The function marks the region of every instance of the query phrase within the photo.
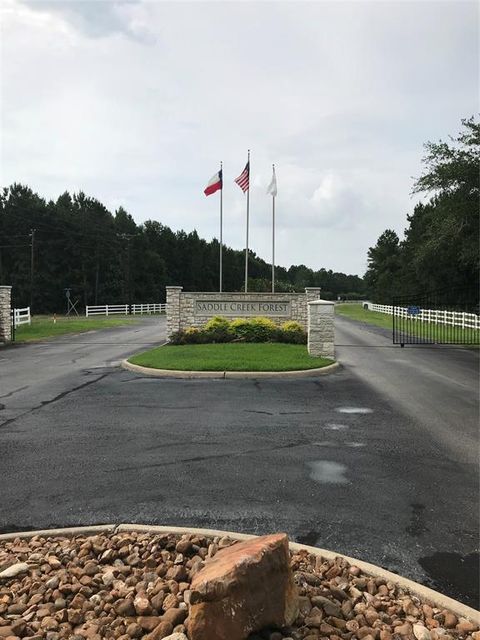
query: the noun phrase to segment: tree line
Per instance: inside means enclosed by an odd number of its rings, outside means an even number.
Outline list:
[[[138,225],[122,206],[112,213],[99,201],[82,193],[74,194],[64,193],[55,201],[47,201],[27,186],[15,183],[3,189],[0,195],[0,284],[12,285],[15,307],[31,306],[34,313],[62,312],[66,306],[65,289],[70,288],[72,300],[78,300],[80,305],[161,302],[165,300],[165,286],[182,285],[186,291],[218,291],[219,242],[215,239],[209,242],[199,237],[196,231],[175,231],[153,219]],[[276,291],[301,291],[308,286],[321,286],[323,297],[361,299],[366,291],[362,277],[322,269],[315,271],[302,264],[288,268],[276,267]],[[244,252],[224,247],[223,259],[224,291],[242,291],[244,284]],[[271,291],[271,265],[251,251],[249,255],[249,291]]]
[[[429,197],[428,201],[418,203],[407,217],[408,223],[402,241],[394,230],[388,229],[381,234],[375,246],[368,250],[368,267],[365,277],[369,295],[376,302],[387,304],[396,296],[405,296],[428,292],[438,292],[451,302],[466,298],[478,300],[479,282],[479,264],[480,124],[472,118],[462,120],[462,129],[456,137],[450,137],[448,142],[429,142],[425,145],[426,153],[423,159],[424,173],[414,182],[413,194],[425,193]]]

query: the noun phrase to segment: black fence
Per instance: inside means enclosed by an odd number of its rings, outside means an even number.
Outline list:
[[[478,290],[467,289],[454,291],[448,290],[436,291],[414,296],[395,298],[393,302],[393,343],[402,345],[409,344],[421,345],[426,344],[442,344],[475,345],[480,344],[480,327]]]

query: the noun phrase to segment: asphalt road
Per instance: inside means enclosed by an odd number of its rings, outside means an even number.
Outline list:
[[[256,533],[286,530],[293,539],[343,552],[383,566],[438,589],[475,606],[478,602],[478,352],[455,348],[393,347],[387,332],[337,318],[337,352],[343,368],[335,374],[315,379],[197,380],[152,379],[118,369],[119,359],[164,339],[165,320],[150,318],[140,325],[63,338],[46,343],[0,350],[0,466],[0,531],[122,521],[202,526]]]

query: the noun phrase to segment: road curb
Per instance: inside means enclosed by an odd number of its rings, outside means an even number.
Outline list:
[[[117,526],[116,524],[106,524],[104,525],[97,525],[74,527],[61,528],[42,530],[37,530],[0,534],[0,541],[11,540],[17,538],[32,538],[36,536],[49,537],[64,536],[68,537],[78,535],[94,535],[101,533],[113,532]]]
[[[366,574],[392,582],[401,588],[418,597],[424,602],[441,609],[449,609],[458,617],[465,618],[480,626],[480,612],[434,590],[384,569],[376,565],[329,550],[291,542],[289,547],[294,551],[304,549],[314,556],[320,556],[329,560],[339,557],[346,559],[349,563],[358,567]],[[180,534],[191,533],[212,537],[222,537],[227,536],[237,541],[252,539],[258,536],[229,531],[202,528],[182,527],[163,525],[124,524],[112,524],[20,532],[0,534],[0,541],[14,540],[16,538],[31,538],[35,536],[48,537],[87,535],[102,533],[116,533],[133,531],[153,534],[166,533]]]
[[[292,378],[315,377],[332,373],[340,368],[340,364],[336,362],[321,368],[303,370],[287,371],[255,371],[251,372],[237,371],[185,371],[179,370],[157,369],[134,364],[125,359],[121,363],[121,368],[153,377],[166,378],[192,379],[199,378],[219,379],[260,378]]]

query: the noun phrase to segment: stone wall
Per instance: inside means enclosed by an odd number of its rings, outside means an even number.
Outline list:
[[[0,343],[5,343],[10,342],[12,337],[11,332],[11,286],[0,286]]]
[[[309,302],[308,307],[308,351],[311,356],[323,357],[334,359],[335,355],[334,344],[334,303],[329,301],[319,300]]]
[[[320,296],[320,288],[306,288],[304,293],[243,293],[239,292],[225,293],[203,292],[183,292],[182,287],[170,285],[167,289],[167,335],[190,326],[201,327],[213,316],[244,317],[266,316],[279,323],[289,320],[296,320],[307,330],[307,306],[310,301],[317,300]]]

